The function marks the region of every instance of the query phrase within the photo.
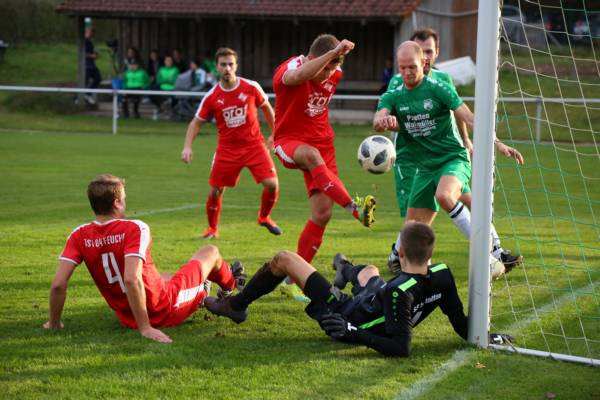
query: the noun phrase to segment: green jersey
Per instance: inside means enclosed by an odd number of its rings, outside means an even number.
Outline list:
[[[397,153],[399,157],[410,155],[420,169],[434,170],[451,160],[457,158],[462,158],[468,161],[468,156],[451,111],[455,110],[463,104],[454,87],[436,79],[426,76],[417,87],[409,90],[402,84],[395,89],[382,95],[379,101],[378,110],[385,108],[398,119],[398,136],[403,143],[401,148],[397,148]]]
[[[144,89],[148,87],[150,83],[148,75],[145,69],[139,68],[136,70],[128,69],[124,75],[124,89]]]
[[[156,80],[161,90],[174,90],[175,86],[175,82],[179,74],[178,68],[174,66],[169,67],[165,66],[159,68]]]
[[[439,81],[447,82],[451,87],[455,88],[452,80],[449,74],[436,69],[431,68],[428,76]],[[392,77],[388,85],[387,91],[394,90],[398,87],[403,84],[403,79],[401,74],[397,74]],[[396,135],[394,142],[396,147],[397,155],[397,160],[401,160],[398,156],[398,151],[405,145],[405,141],[403,139],[400,135]]]

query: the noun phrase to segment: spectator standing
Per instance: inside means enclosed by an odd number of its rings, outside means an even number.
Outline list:
[[[178,68],[180,73],[186,71],[188,66],[188,64],[184,57],[182,52],[180,48],[176,48],[172,50],[173,64]]]
[[[159,54],[158,49],[152,49],[149,55],[147,66],[147,72],[149,76],[151,83],[154,84],[159,68],[163,65],[163,61]]]
[[[85,87],[94,89],[99,87],[101,80],[101,74],[95,62],[98,57],[98,55],[95,50],[92,40],[94,33],[94,29],[88,26],[85,30],[85,40],[84,44],[85,48]],[[96,102],[94,94],[86,94],[86,101],[91,104],[95,104]]]

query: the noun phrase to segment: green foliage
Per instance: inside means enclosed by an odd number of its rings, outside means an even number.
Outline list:
[[[455,334],[443,313],[436,311],[414,331],[412,354],[409,359],[387,359],[369,349],[331,341],[303,312],[304,304],[286,300],[276,292],[252,304],[248,321],[239,325],[199,310],[186,324],[165,330],[175,341],[169,346],[146,341],[135,331],[121,328],[82,265],[71,280],[64,316],[65,330],[50,333],[40,328],[48,313],[48,289],[65,239],[74,227],[92,218],[84,188],[93,175],[109,172],[127,179],[129,217],[143,219],[153,229],[153,257],[160,271],[174,271],[204,242],[198,238],[205,225],[204,205],[210,163],[216,142],[215,128],[210,126],[196,139],[194,162],[189,166],[178,161],[186,124],[133,120],[120,123],[120,135],[109,136],[110,119],[79,115],[57,116],[0,112],[3,128],[0,132],[0,170],[4,174],[0,186],[0,302],[0,372],[4,398],[125,398],[302,399],[393,398],[421,379],[425,390],[420,398],[522,399],[544,397],[545,393],[555,393],[559,399],[598,398],[597,369],[570,364],[472,349]],[[352,260],[384,266],[391,241],[402,222],[396,208],[391,174],[367,175],[356,163],[356,149],[369,127],[335,127],[338,137],[336,148],[341,177],[351,194],[373,193],[378,199],[377,221],[372,229],[363,228],[337,206],[314,265],[330,279],[334,277],[330,262],[335,252],[344,251]],[[295,249],[297,238],[309,214],[302,174],[277,166],[281,185],[280,198],[273,215],[285,233],[277,238],[256,224],[261,189],[244,170],[238,186],[225,192],[220,238],[214,242],[227,259],[241,259],[251,274],[279,249]],[[434,258],[445,261],[451,267],[466,307],[468,244],[444,215],[439,216],[434,226],[439,238]],[[430,379],[459,351],[467,353],[465,364],[436,383]],[[500,164],[503,187],[509,187],[522,171],[504,160]],[[529,163],[536,164],[533,147],[519,143]],[[508,234],[507,246],[514,244],[507,222],[499,226],[500,235]],[[516,269],[506,278],[520,282],[524,277],[524,269]],[[544,198],[532,196],[532,208],[540,207]],[[549,226],[539,231],[547,236],[560,227]],[[574,168],[573,160],[564,159],[565,167]],[[527,249],[526,257],[532,257],[536,250]],[[551,279],[559,275],[547,270]]]
[[[62,1],[58,0],[2,0],[0,4],[0,38],[11,45],[35,42],[39,43],[68,42],[76,43],[78,39],[77,32],[77,22],[76,18],[56,13],[56,6]],[[94,20],[97,37],[103,41],[113,37],[116,22],[111,20]]]

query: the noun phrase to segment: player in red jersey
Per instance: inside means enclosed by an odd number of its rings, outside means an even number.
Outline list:
[[[221,256],[216,246],[206,246],[198,250],[186,264],[175,274],[159,274],[150,253],[152,239],[148,225],[141,221],[124,219],[126,202],[124,180],[111,175],[99,175],[88,186],[88,197],[96,218],[90,223],[79,226],[70,234],[59,260],[59,265],[50,289],[49,312],[50,318],[43,326],[47,329],[63,329],[61,317],[66,298],[68,282],[76,268],[81,262],[85,263],[99,290],[124,326],[138,330],[142,336],[163,343],[171,343],[170,337],[156,327],[166,327],[180,324],[197,309],[207,295],[204,283],[207,279],[221,286],[221,295],[228,295],[235,287],[242,288],[245,278],[242,265],[238,262],[229,265]]]
[[[353,201],[338,176],[335,154],[334,141],[335,135],[328,118],[328,105],[342,76],[341,67],[344,56],[354,48],[354,43],[344,39],[340,42],[334,35],[324,34],[316,37],[309,50],[308,56],[296,56],[285,61],[277,68],[273,80],[273,85],[276,98],[276,115],[274,135],[276,153],[285,168],[299,169],[303,171],[310,204],[311,214],[298,240],[298,254],[308,262],[313,259],[321,244],[325,228],[331,217],[334,202],[345,208],[358,220],[368,227],[374,222],[375,199],[371,195]]]
[[[209,179],[210,190],[206,203],[206,209],[209,226],[201,236],[210,239],[218,237],[218,223],[222,205],[222,197],[225,187],[233,187],[237,184],[242,167],[248,167],[256,182],[263,185],[261,205],[258,217],[258,223],[267,228],[273,235],[281,235],[281,230],[271,218],[270,214],[278,199],[278,181],[274,163],[264,142],[257,116],[257,107],[261,108],[272,132],[274,121],[274,112],[263,90],[257,82],[236,76],[237,64],[237,52],[228,48],[220,48],[215,55],[220,78],[219,84],[209,91],[202,101],[194,118],[188,126],[181,158],[183,162],[190,163],[193,157],[192,144],[203,124],[214,116],[218,131],[218,142]],[[272,138],[269,137],[267,144],[272,147]]]

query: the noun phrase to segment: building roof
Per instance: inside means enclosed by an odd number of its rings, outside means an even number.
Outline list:
[[[210,17],[279,18],[312,18],[345,19],[397,18],[412,13],[422,0],[244,0],[179,0],[175,1],[169,0],[63,0],[57,7],[57,11],[68,15],[95,16],[118,18],[139,17],[168,17],[187,18]]]

